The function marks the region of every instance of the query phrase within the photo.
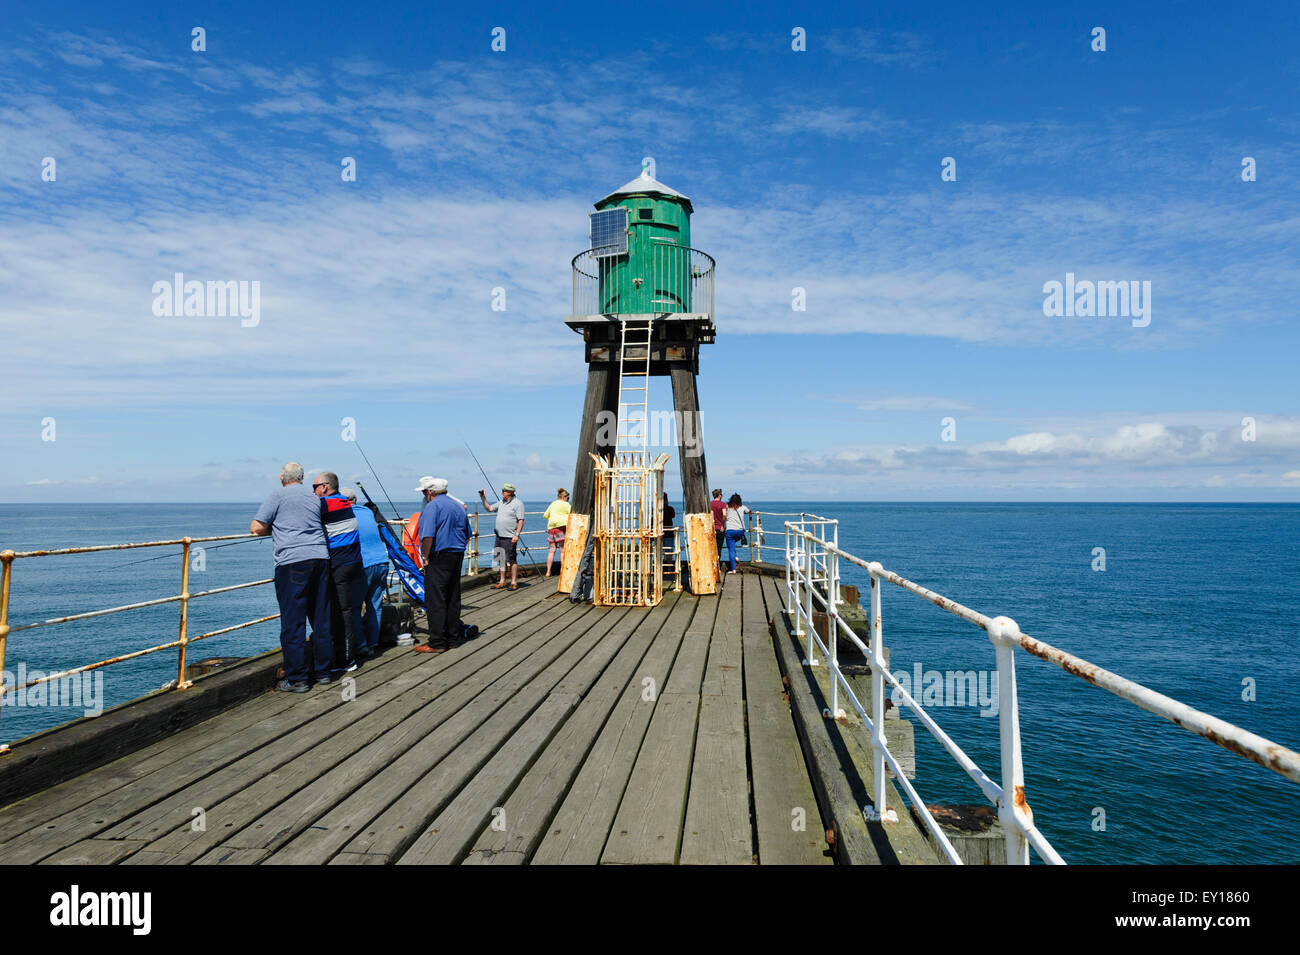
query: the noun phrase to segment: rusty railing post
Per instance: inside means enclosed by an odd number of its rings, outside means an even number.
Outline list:
[[[479,545],[478,511],[476,507],[473,517],[473,543],[471,555],[471,563],[472,573],[476,575],[479,569],[478,565]]]
[[[178,672],[175,689],[182,690],[192,685],[186,679],[186,661],[188,617],[190,558],[191,538],[187,536],[182,539],[183,550],[182,555],[183,562],[180,599],[179,643],[178,650]]]

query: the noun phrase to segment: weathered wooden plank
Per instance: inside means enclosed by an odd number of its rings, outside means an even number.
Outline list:
[[[743,657],[741,627],[742,589],[743,574],[729,578],[717,601],[717,614],[712,626],[709,640],[707,664],[700,687],[700,694],[724,696],[736,700],[743,700]]]
[[[314,792],[312,802],[336,800],[323,815],[312,817],[293,812],[297,804],[287,805],[284,811],[273,812],[238,835],[225,838],[226,843],[245,845],[251,843],[278,849],[267,862],[275,864],[314,863],[324,862],[391,805],[510,699],[510,693],[492,688],[501,675],[496,675],[485,688],[480,680],[467,681],[454,698],[457,705],[453,714],[436,713],[437,725],[385,765],[372,778],[344,793],[337,793],[339,783],[350,778],[353,767],[345,763],[328,774],[329,785]],[[542,667],[548,657],[537,648],[546,646],[564,631],[570,618],[566,614],[530,637],[524,658],[509,669]],[[564,609],[572,609],[579,621],[591,617],[591,608],[560,604]],[[374,755],[368,746],[358,758],[364,762]]]
[[[192,759],[197,752],[209,749],[222,739],[239,738],[249,743],[253,738],[243,735],[251,728],[258,727],[272,717],[302,703],[302,697],[296,695],[269,693],[104,766],[5,808],[0,814],[0,844],[27,833],[39,825],[54,822],[60,827],[66,820],[59,819],[65,814],[160,770],[169,770]],[[428,661],[421,655],[390,649],[384,656],[360,670],[368,683]],[[469,612],[465,617],[490,631],[494,626],[515,615],[498,611],[491,614]],[[487,643],[490,633],[472,646],[477,647]],[[0,846],[0,859],[4,859],[4,849]],[[490,591],[496,599],[500,594]]]
[[[121,822],[107,833],[108,837],[154,839],[189,820],[193,805],[212,809],[226,797],[269,775],[280,780],[291,791],[307,780],[301,779],[301,772],[274,772],[303,753],[326,766],[330,757],[346,754],[346,747],[363,745],[401,720],[417,700],[419,704],[455,685],[455,653],[429,659],[429,666],[415,666],[372,688],[364,669],[355,674],[355,699],[349,700],[344,686],[316,692],[313,697],[333,711],[276,740],[276,745],[262,748],[177,793],[175,797]],[[469,666],[475,668],[479,654],[471,651],[464,656]],[[411,700],[402,700],[404,693],[417,687],[422,689]],[[543,610],[537,619],[546,620],[551,610]]]
[[[174,766],[221,739],[237,735],[302,702],[302,696],[271,692],[247,701],[192,727],[180,729],[173,735],[63,783],[0,810],[0,844],[26,832],[39,823],[48,821],[160,769]],[[397,650],[389,650],[382,658],[365,666],[364,671],[373,677],[398,672],[419,662],[419,657],[411,657]]]
[[[540,670],[532,680],[503,692],[494,683],[493,691],[506,693],[509,699],[458,746],[344,847],[346,851],[384,854],[397,859],[473,778],[485,772],[526,723],[535,720],[547,731],[540,745],[544,746],[557,724],[547,725],[538,713],[557,683],[595,649],[622,614],[596,610],[583,619],[595,621],[588,627],[571,626],[543,650],[536,651],[527,664]],[[577,703],[578,694],[560,694],[566,715]],[[479,827],[465,834],[466,846]],[[502,764],[508,766],[514,762],[508,756]]]
[[[710,864],[748,865],[754,862],[755,854],[750,815],[743,700],[725,695],[705,695],[700,698],[699,720],[680,857],[681,864]]]
[[[547,828],[532,861],[541,864],[594,864],[599,861],[659,696],[656,688],[663,685],[699,601],[684,598],[676,603],[610,716],[562,804]]]
[[[269,851],[264,849],[249,849],[226,846],[219,846],[198,860],[194,864],[207,865],[248,865],[259,864],[269,855]]]
[[[680,649],[674,660],[666,681],[657,677],[653,687],[658,694],[678,693],[698,696],[703,679],[706,662],[708,657],[713,625],[719,605],[719,600],[698,600],[694,615],[685,630]]]
[[[97,717],[86,716],[64,726],[42,732],[16,742],[0,763],[0,804],[13,803],[155,743],[176,732],[201,723],[216,714],[255,697],[274,686],[280,661],[279,654],[265,653],[201,679],[185,692],[154,693],[106,710]]]
[[[874,795],[874,766],[868,732],[854,708],[841,706],[847,710],[847,716],[837,721],[823,720],[823,725],[845,771],[844,775],[851,788],[855,804],[861,806],[871,803]],[[889,864],[934,864],[941,861],[911,815],[903,810],[904,804],[894,784],[887,779],[885,791],[887,805],[898,812],[898,822],[885,825],[867,822],[867,828],[882,862]],[[886,741],[893,753],[899,740],[906,742],[906,749],[897,753],[905,763],[912,760],[910,721],[888,718],[885,722]],[[817,706],[828,709],[830,672],[824,662],[817,668],[802,668]],[[868,710],[871,705],[871,688],[870,677],[850,677],[858,698]],[[847,703],[841,687],[840,701]]]
[[[881,860],[855,797],[849,775],[856,776],[856,771],[836,750],[829,736],[816,690],[816,682],[800,663],[802,655],[783,616],[776,616],[773,621],[776,630],[775,641],[780,666],[789,683],[791,706],[806,761],[822,815],[834,832],[837,860],[847,864],[880,864]]]
[[[328,865],[388,865],[391,861],[390,857],[384,854],[376,854],[349,852],[341,852],[328,861]]]
[[[341,718],[336,702],[342,703],[337,686],[294,697],[293,704],[237,734],[222,738],[178,762],[165,764],[147,776],[78,807],[0,846],[0,858],[7,862],[33,862],[77,841],[102,832],[113,838],[139,837],[149,822],[160,827],[143,838],[150,840],[173,826],[189,823],[194,806],[207,807],[311,746],[315,738],[334,732],[358,711],[354,708]],[[348,707],[365,709],[385,701],[394,686],[402,689],[410,681],[437,680],[439,672],[455,664],[457,652],[430,659],[408,651],[392,653],[392,661],[386,666],[362,668],[355,676],[359,696]],[[528,615],[513,615],[504,607],[500,621],[525,619]],[[468,658],[480,646],[477,640],[463,655]],[[534,599],[527,596],[521,603],[533,604]],[[374,678],[378,684],[365,692]],[[490,613],[484,620],[499,619]],[[124,820],[134,824],[123,828]],[[157,823],[163,816],[170,821]]]
[[[169,796],[181,792],[252,752],[265,752],[273,748],[266,745],[296,732],[327,714],[334,695],[319,691],[299,699],[296,704],[258,723],[239,736],[222,738],[174,765],[161,767],[128,786],[121,787],[59,816],[40,826],[16,837],[0,846],[0,861],[11,863],[34,862],[82,839],[101,833],[137,812],[145,811]],[[187,801],[184,811],[187,817],[194,804]]]
[[[607,864],[673,864],[678,859],[699,711],[699,692],[720,600],[701,601],[685,635],[639,753],[600,861]]]
[[[214,740],[237,733],[300,701],[296,696],[278,693],[265,695],[124,757],[6,807],[0,811],[0,861],[3,861],[3,843],[27,832],[99,797],[119,789],[156,770],[173,764],[210,745]]]
[[[397,860],[398,865],[425,864],[451,864],[459,861],[468,851],[475,838],[486,824],[508,827],[510,820],[502,804],[505,797],[579,703],[576,694],[567,692],[549,696],[529,716],[521,727],[428,825],[426,829]]]
[[[562,564],[556,592],[567,595],[571,594],[578,570],[588,534],[590,522],[590,517],[586,514],[570,513],[562,553]]]
[[[630,609],[617,628],[636,628],[614,659],[596,681],[578,708],[503,805],[505,828],[489,825],[484,827],[465,862],[469,864],[521,864],[531,857],[542,837],[550,820],[614,708],[625,692],[678,597],[672,595],[648,613]],[[558,685],[557,690],[566,689],[567,678]]]
[[[721,579],[712,514],[706,513],[689,513],[685,515],[684,524],[689,552],[690,586],[691,592],[697,595],[716,594]]]
[[[666,693],[660,697],[601,857],[602,864],[674,864],[677,860],[683,824],[700,701],[698,694]]]
[[[825,841],[823,825],[787,699],[770,632],[763,583],[757,575],[748,574],[743,577],[744,598],[742,615],[747,733],[759,864],[780,865],[830,864],[834,861]],[[779,606],[772,606],[772,613],[779,613]]]
[[[140,846],[136,843],[116,840],[98,839],[87,839],[66,847],[42,860],[41,864],[56,865],[111,865],[135,851]]]
[[[750,813],[743,698],[743,661],[741,627],[742,577],[730,577],[716,602],[717,608],[708,643],[708,657],[700,688],[701,700],[685,826],[682,836],[681,859],[682,864],[752,864],[754,852]]]
[[[366,779],[384,767],[472,698],[476,681],[482,686],[510,670],[532,652],[532,646],[521,646],[530,634],[518,632],[502,637],[459,666],[448,668],[438,682],[417,685],[335,736],[306,751],[283,766],[208,809],[209,826],[205,832],[193,833],[183,826],[153,843],[152,847],[193,861],[217,843],[244,848],[266,848],[305,826]],[[246,837],[258,845],[240,845]]]

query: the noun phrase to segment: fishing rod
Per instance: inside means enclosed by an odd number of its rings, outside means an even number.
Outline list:
[[[118,569],[162,559],[173,558],[177,556],[174,552],[153,557],[129,562],[113,566],[106,569]],[[205,552],[223,547],[231,546],[250,542],[249,539],[244,539],[230,542],[209,547],[202,548]],[[259,537],[255,539],[265,539]]]
[[[466,447],[489,487],[492,491],[498,503],[500,498],[491,482],[489,477],[469,445],[467,441],[463,441]]]
[[[500,498],[485,470],[474,453],[467,440],[463,442],[470,454],[496,499],[500,504]],[[520,535],[519,546],[530,561],[535,562],[526,544]]]
[[[356,446],[379,485],[384,494],[385,498],[394,512],[396,519],[400,522],[402,519],[400,512],[392,501],[376,471],[361,447],[354,439],[352,443]]]

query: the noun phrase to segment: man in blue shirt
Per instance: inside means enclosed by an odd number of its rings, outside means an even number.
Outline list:
[[[425,577],[425,596],[429,638],[427,644],[416,648],[417,652],[440,653],[451,648],[452,640],[461,635],[461,567],[470,532],[469,521],[464,507],[447,495],[448,482],[441,478],[434,478],[417,489],[425,492],[428,502],[420,513],[419,532]]]
[[[357,646],[362,633],[362,607],[365,597],[365,581],[357,522],[351,504],[338,491],[338,476],[331,472],[319,472],[312,487],[319,500],[319,518],[323,525],[328,544],[330,569],[341,625],[334,634],[335,669],[350,673],[357,668]]]
[[[281,486],[269,495],[250,524],[250,534],[273,537],[275,563],[274,582],[281,620],[280,638],[284,660],[285,678],[276,689],[302,693],[309,689],[309,679],[314,672],[316,683],[331,683],[332,643],[330,628],[329,592],[330,584],[327,544],[319,513],[319,501],[303,486],[304,470],[298,462],[289,462],[281,469]],[[309,652],[306,637],[306,623],[309,618],[312,630]]]
[[[358,658],[365,661],[378,653],[382,601],[386,586],[389,568],[387,551],[379,534],[376,516],[368,506],[357,505],[357,495],[355,490],[348,488],[342,492],[353,506],[361,548],[361,558],[366,589],[363,607],[364,612],[362,634],[357,651]]]

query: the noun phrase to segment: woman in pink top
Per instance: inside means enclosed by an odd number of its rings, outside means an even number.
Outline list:
[[[713,489],[712,494],[712,500],[709,508],[712,512],[716,546],[720,561],[723,548],[724,538],[726,504],[722,501],[722,489]]]

